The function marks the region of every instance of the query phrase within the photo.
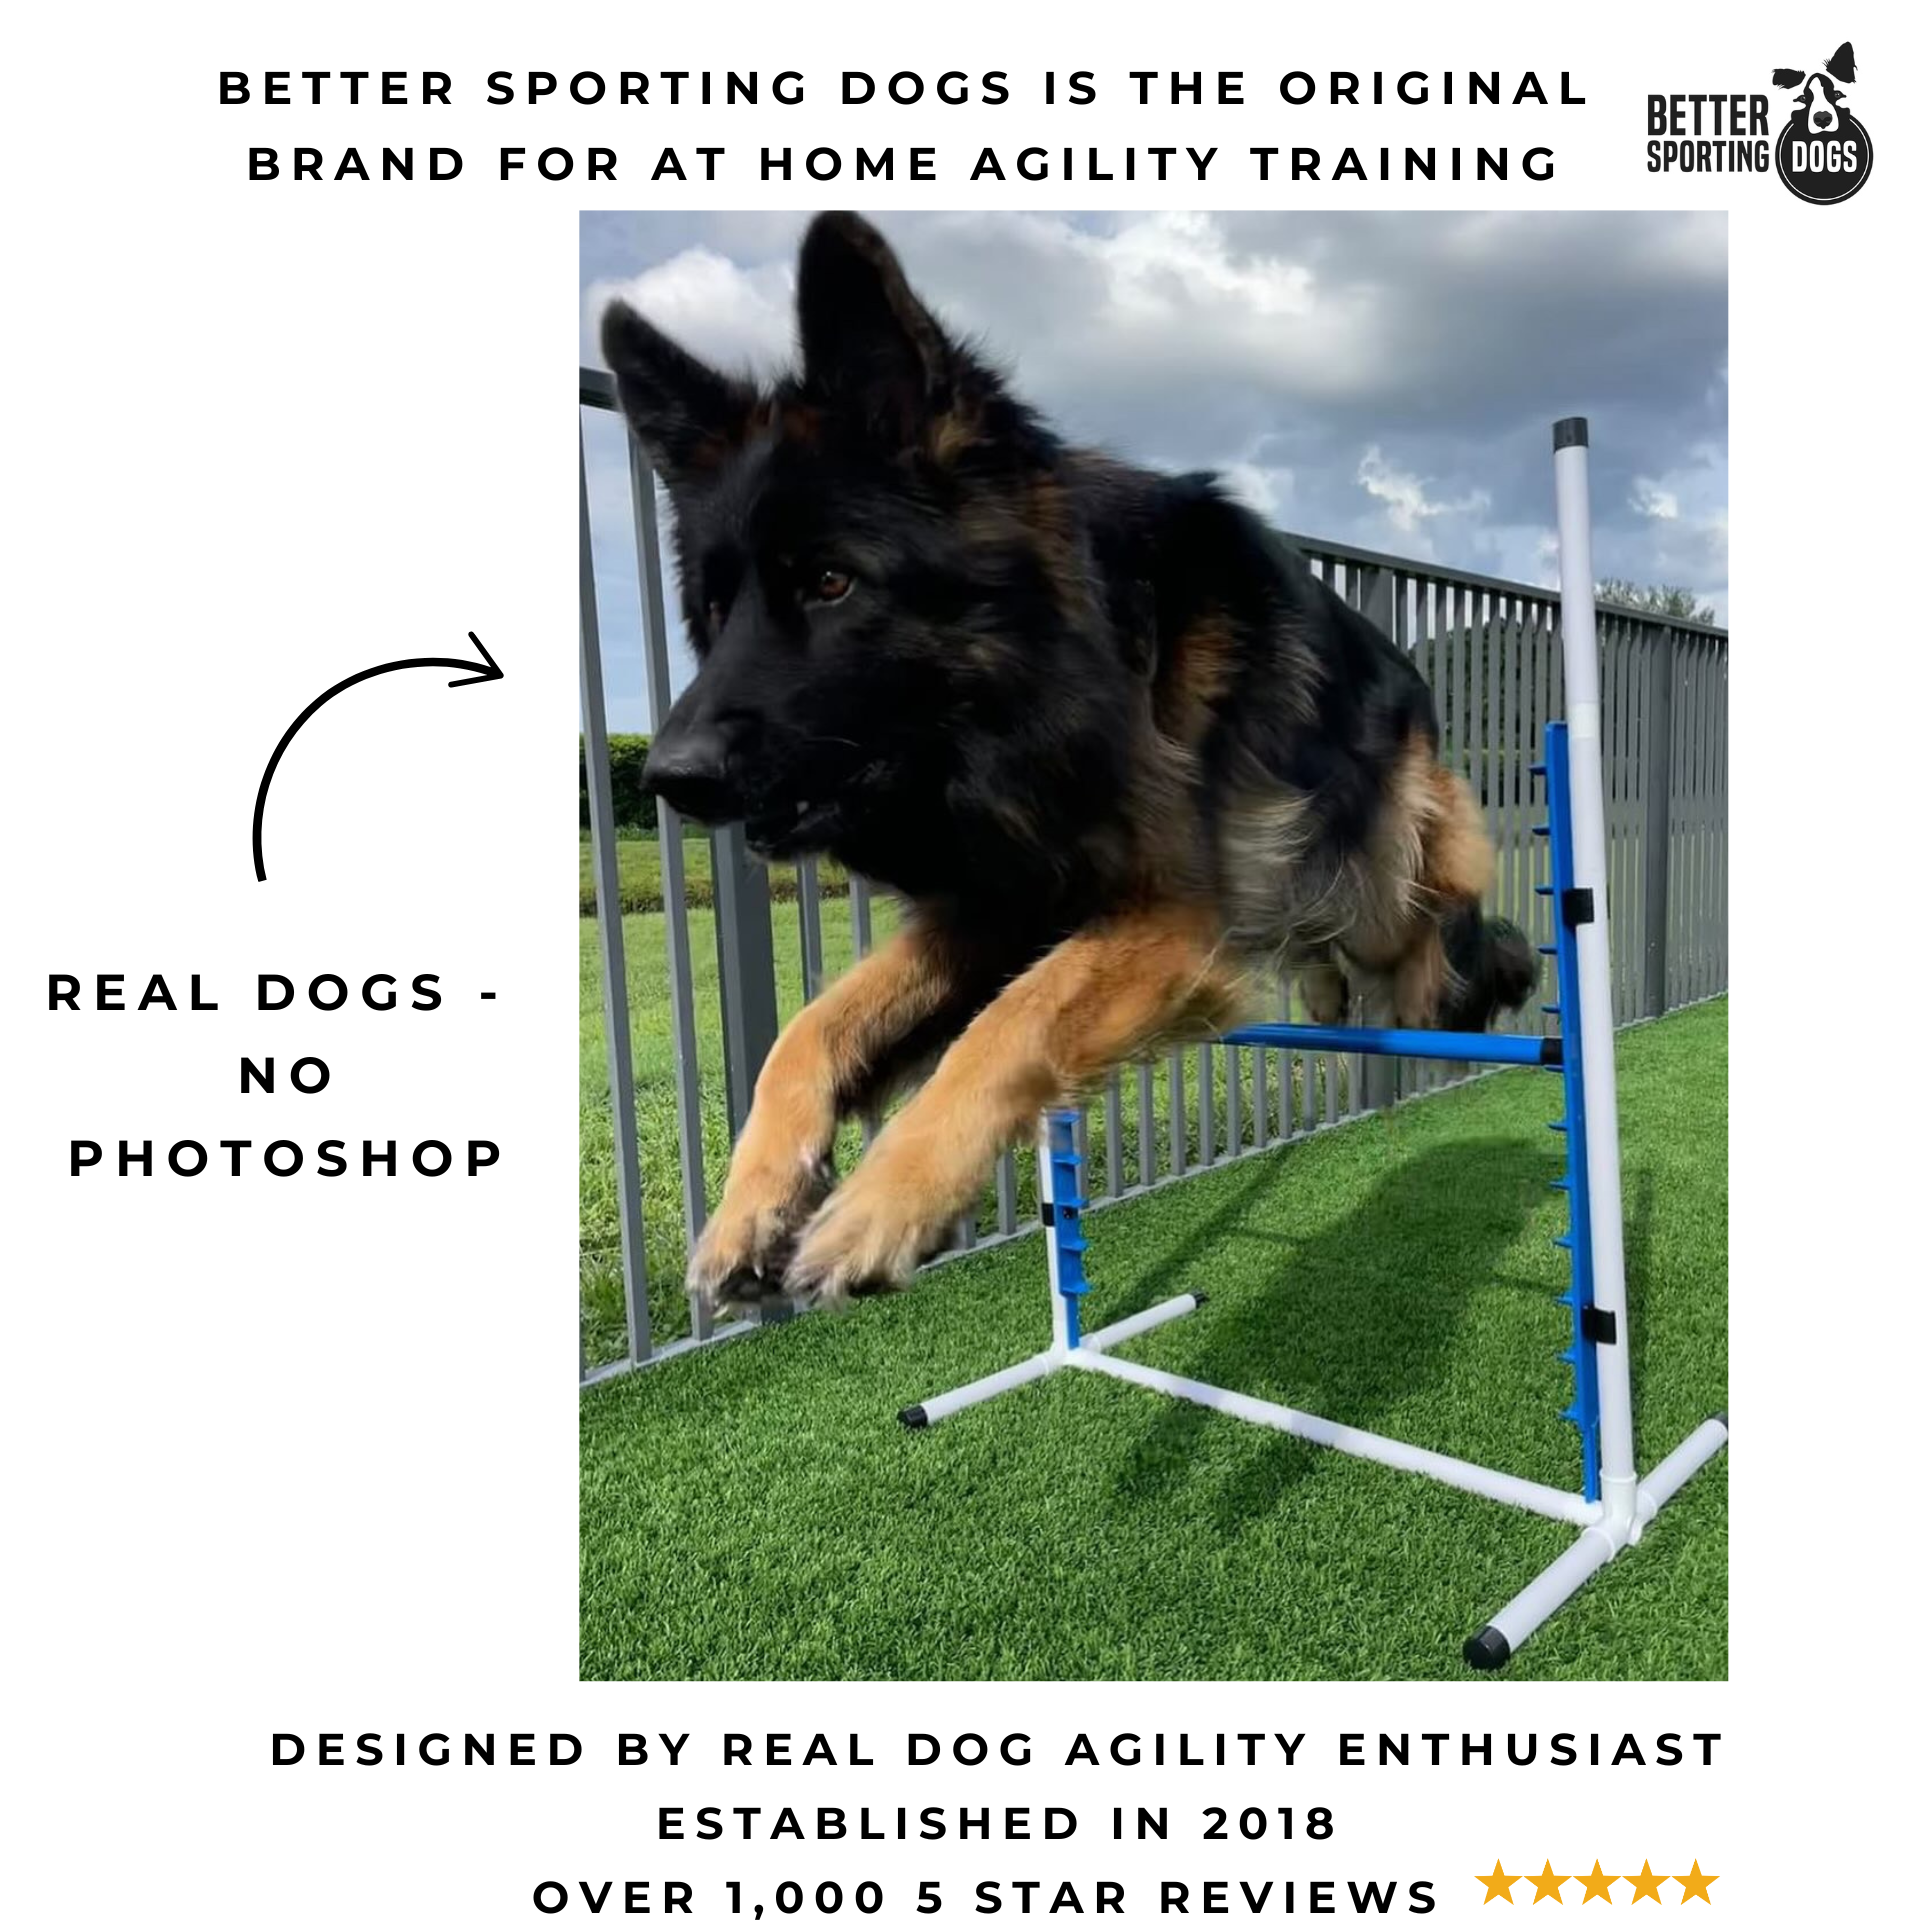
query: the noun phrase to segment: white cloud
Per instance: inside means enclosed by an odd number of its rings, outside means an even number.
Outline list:
[[[1295,476],[1287,469],[1245,461],[1228,462],[1218,470],[1220,479],[1227,493],[1264,518],[1278,525],[1289,516],[1295,497]]]
[[[1630,495],[1630,503],[1634,511],[1648,517],[1663,520],[1673,520],[1679,517],[1679,503],[1674,492],[1657,484],[1644,476],[1635,476]]]
[[[1385,505],[1387,522],[1402,534],[1424,536],[1425,522],[1447,515],[1478,516],[1490,509],[1490,496],[1481,488],[1451,499],[1433,497],[1429,490],[1433,484],[1390,462],[1376,444],[1363,452],[1355,477],[1360,486]]]
[[[593,282],[585,297],[594,332],[606,305],[617,296],[710,364],[731,369],[749,368],[765,372],[784,364],[791,354],[793,273],[789,264],[773,263],[747,268],[701,245],[681,252],[627,280]]]

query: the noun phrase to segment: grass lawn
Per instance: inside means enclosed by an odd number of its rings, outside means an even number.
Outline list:
[[[1031,1238],[938,1269],[905,1296],[755,1334],[587,1392],[581,1403],[581,1675],[588,1679],[755,1678],[1233,1679],[1467,1677],[1459,1645],[1572,1537],[1549,1522],[1089,1375],[1063,1374],[918,1434],[898,1428],[898,1408],[1035,1351],[1048,1339],[1043,1248]],[[1577,1442],[1554,1412],[1565,1403],[1562,1201],[1553,1193],[1559,1081],[1513,1071],[1112,1207],[1088,1221],[1093,1324],[1192,1286],[1211,1295],[1202,1312],[1129,1344],[1125,1354],[1549,1482],[1577,1483]],[[1640,1456],[1649,1464],[1727,1400],[1726,1005],[1721,1000],[1622,1035],[1619,1053]],[[1726,1463],[1723,1455],[1680,1495],[1648,1535],[1524,1647],[1508,1674],[1519,1679],[1706,1679],[1726,1676]]]

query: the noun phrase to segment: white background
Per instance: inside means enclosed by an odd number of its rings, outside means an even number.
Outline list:
[[[1903,592],[1912,466],[1906,359],[1910,56],[1887,9],[1674,8],[1101,9],[1069,22],[1037,7],[416,8],[339,3],[322,9],[100,7],[13,25],[8,110],[6,875],[8,1762],[19,1912],[525,1914],[536,1879],[662,1874],[887,1881],[1011,1874],[1432,1876],[1445,1913],[1477,1906],[1485,1867],[1703,1861],[1721,1911],[1879,1911],[1902,1898],[1894,1796],[1909,1629],[1895,1571],[1911,1412],[1896,1329],[1910,1310],[1903,1071],[1874,1022],[1904,1023],[1914,641]],[[1552,184],[1318,187],[1305,205],[1732,209],[1736,637],[1734,1239],[1739,1420],[1733,1679],[1726,1687],[589,1688],[573,1682],[576,1131],[574,257],[582,189],[488,179],[498,144],[935,143],[1399,144],[1552,144]],[[1724,1731],[1712,1771],[1124,1776],[1122,1799],[1333,1806],[1340,1830],[1326,1848],[666,1850],[646,1844],[652,1799],[1063,1800],[1103,1808],[1114,1775],[999,1774],[618,1775],[602,1758],[613,1729],[825,1728],[1050,1730],[1406,1728]],[[1007,69],[1024,100],[1048,65],[1112,77],[1100,107],[714,116],[483,108],[245,115],[213,105],[220,68],[447,68],[469,104],[491,68],[726,66]],[[1774,64],[1813,65],[1850,33],[1878,166],[1853,203],[1815,210],[1764,176],[1649,176],[1641,159],[1647,91],[1762,89]],[[1120,103],[1128,67],[1243,68],[1253,95],[1287,68],[1571,68],[1587,108],[1493,116],[1140,113]],[[477,1181],[67,1180],[69,1137],[490,1137],[503,1167]],[[571,1773],[269,1769],[271,1730],[571,1729],[593,1756]],[[265,887],[248,870],[247,818],[261,761],[286,720],[330,681],[396,653],[462,653],[471,627],[496,651],[506,682],[448,694],[436,674],[394,675],[309,727],[273,791]],[[454,187],[249,185],[243,150],[264,143],[460,145],[468,176]],[[247,1016],[259,969],[442,974],[440,1013]],[[47,1014],[51,971],[204,974],[220,1015]],[[1073,186],[991,188],[996,205],[1292,205],[1291,189]],[[738,159],[734,185],[599,190],[596,205],[816,205],[819,188],[754,189]],[[326,1056],[335,1088],[314,1102],[237,1094],[238,1056]],[[860,191],[861,206],[963,204],[960,183]]]

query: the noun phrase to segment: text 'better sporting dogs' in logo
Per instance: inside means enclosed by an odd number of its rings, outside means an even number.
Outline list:
[[[1874,153],[1868,132],[1846,103],[1857,72],[1852,42],[1846,42],[1817,70],[1774,67],[1772,86],[1790,93],[1791,115],[1775,134],[1776,104],[1765,92],[1648,94],[1646,138],[1647,169],[1654,173],[1707,174],[1775,172],[1793,195],[1816,205],[1848,200],[1866,181]]]
[[[1843,43],[1821,68],[1810,72],[1790,67],[1775,67],[1771,81],[1776,88],[1791,89],[1794,112],[1775,143],[1775,168],[1781,180],[1798,198],[1821,205],[1848,199],[1866,180],[1872,161],[1872,143],[1865,127],[1845,103],[1857,73],[1852,43]]]

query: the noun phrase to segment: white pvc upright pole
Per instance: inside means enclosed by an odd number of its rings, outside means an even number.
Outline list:
[[[1612,1317],[1613,1339],[1597,1347],[1602,1521],[1623,1540],[1635,1521],[1636,1476],[1631,1404],[1606,877],[1607,849],[1601,740],[1600,670],[1592,573],[1587,421],[1577,416],[1554,423],[1553,437],[1561,577],[1560,625],[1565,671],[1575,886],[1591,895],[1591,917],[1576,927],[1559,926],[1555,938],[1575,940],[1578,953],[1586,1144],[1594,1306]]]

